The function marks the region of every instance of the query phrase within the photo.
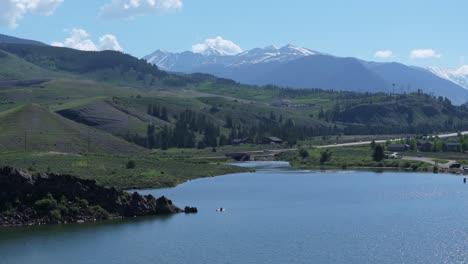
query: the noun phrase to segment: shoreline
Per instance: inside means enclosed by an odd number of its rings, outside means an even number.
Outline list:
[[[0,227],[16,226],[84,222],[93,222],[101,220],[158,215],[167,215],[181,213],[198,213],[198,208],[186,206],[182,209],[173,204],[171,200],[163,196],[156,198],[150,194],[142,195],[137,192],[132,193],[122,190],[100,186],[93,180],[84,180],[67,174],[37,173],[32,174],[22,170],[9,167],[0,168]]]
[[[443,168],[439,168],[439,172],[434,172],[431,170],[414,170],[410,168],[392,167],[368,167],[348,166],[345,168],[338,166],[297,166],[291,165],[291,168],[302,170],[319,170],[324,171],[331,170],[350,171],[348,170],[377,171],[394,171],[412,173],[419,173],[442,174],[447,174],[461,176],[467,176],[466,173],[457,172],[452,170]]]

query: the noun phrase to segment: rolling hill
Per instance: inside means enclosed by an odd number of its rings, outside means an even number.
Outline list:
[[[33,40],[24,39],[6,35],[2,34],[0,34],[0,43],[19,44],[37,45],[40,46],[47,46],[47,45],[41,42]]]
[[[0,67],[0,114],[0,131],[4,139],[0,141],[1,148],[16,150],[28,148],[41,151],[86,152],[88,144],[88,131],[94,131],[92,148],[99,152],[120,153],[139,151],[144,148],[207,147],[230,144],[232,139],[249,138],[252,143],[263,143],[268,136],[280,137],[292,145],[299,141],[313,137],[363,134],[412,133],[427,133],[468,129],[468,109],[464,106],[455,106],[447,99],[409,90],[400,90],[410,93],[390,96],[388,84],[394,74],[400,76],[399,83],[412,76],[424,79],[434,78],[422,69],[396,64],[380,64],[363,62],[352,58],[340,58],[307,50],[287,47],[273,56],[262,58],[258,65],[270,68],[262,74],[257,73],[256,79],[279,81],[287,77],[295,81],[296,86],[308,86],[308,81],[300,77],[312,70],[318,74],[309,77],[324,86],[331,80],[336,84],[335,91],[318,89],[287,89],[276,86],[252,86],[205,74],[176,74],[163,71],[143,60],[118,52],[87,52],[55,47],[18,44],[0,44],[0,64],[9,67]],[[242,55],[244,59],[254,60],[263,50],[256,50],[258,54],[246,53]],[[347,86],[354,89],[365,88],[360,93],[345,91]],[[430,82],[444,87],[444,82],[436,78]],[[243,65],[238,68],[239,73],[248,66]],[[369,88],[381,93],[368,93]],[[24,141],[25,134],[32,139]]]
[[[165,72],[160,70],[155,66],[149,64],[144,61],[123,53],[115,51],[88,52],[65,48],[46,46],[41,46],[18,44],[0,44],[0,49],[4,55],[9,53],[29,63],[46,70],[55,74],[71,74],[95,80],[127,85],[152,86],[166,76]],[[44,73],[47,77],[51,74]]]
[[[86,153],[89,151],[95,153],[116,153],[137,154],[144,150],[123,140],[83,125],[78,124],[51,112],[47,109],[35,104],[29,104],[27,105],[22,105],[0,113],[0,143],[3,151],[36,151],[45,152],[49,151],[69,153]]]

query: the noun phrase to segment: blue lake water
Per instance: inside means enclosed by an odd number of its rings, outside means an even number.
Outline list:
[[[172,189],[143,191],[157,196],[166,195],[180,206],[191,205],[199,207],[199,213],[192,215],[181,214],[168,217],[153,217],[87,224],[57,225],[0,229],[0,264],[19,263],[67,263],[114,263],[118,264],[139,263],[362,263],[466,263],[468,259],[468,185],[463,185],[461,176],[388,172],[383,173],[365,172],[331,172],[297,171],[284,167],[284,163],[248,163],[244,166],[260,166],[256,173],[238,174],[192,181]],[[218,207],[226,208],[225,213],[215,212]]]

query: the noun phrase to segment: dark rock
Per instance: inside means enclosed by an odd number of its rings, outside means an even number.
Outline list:
[[[184,211],[174,205],[172,201],[163,196],[157,199],[151,195],[141,195],[136,192],[132,194],[115,188],[108,188],[100,186],[93,180],[84,180],[73,176],[50,173],[31,173],[9,167],[0,168],[0,226],[12,225],[37,224],[56,222],[57,219],[53,220],[49,212],[45,213],[34,207],[34,202],[44,198],[50,193],[57,201],[64,197],[68,200],[68,205],[74,210],[65,210],[66,214],[62,213],[64,222],[92,221],[96,219],[102,219],[118,217],[129,217],[179,213]],[[86,199],[89,205],[80,205],[76,199]],[[16,206],[11,206],[19,202]]]
[[[171,214],[183,212],[182,210],[174,205],[173,205],[172,201],[168,199],[164,196],[162,196],[156,200],[156,209],[159,215],[160,214]]]
[[[184,208],[184,212],[187,214],[194,213],[198,213],[198,209],[195,207],[191,207],[187,206]]]

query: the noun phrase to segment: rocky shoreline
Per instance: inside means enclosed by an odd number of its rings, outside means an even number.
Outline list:
[[[114,188],[102,187],[93,180],[84,180],[73,176],[50,173],[30,173],[26,171],[9,167],[2,167],[0,171],[0,227],[61,223],[88,222],[109,219],[156,215],[162,215],[182,213],[196,213],[198,208],[186,206],[183,210],[174,205],[171,200],[163,196],[157,199],[151,195],[141,195],[136,192],[130,193]]]

